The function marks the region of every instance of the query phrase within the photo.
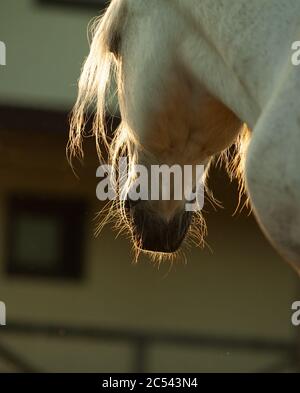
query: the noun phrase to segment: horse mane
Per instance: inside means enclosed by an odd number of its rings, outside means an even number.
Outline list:
[[[103,16],[96,17],[92,22],[89,29],[91,38],[90,52],[84,63],[78,83],[78,96],[71,114],[70,125],[69,140],[67,148],[67,152],[69,160],[72,164],[73,157],[83,158],[84,154],[82,142],[84,136],[91,136],[95,137],[97,151],[100,161],[102,161],[101,145],[105,147],[109,153],[109,157],[115,156],[116,150],[120,150],[126,143],[127,132],[124,127],[115,132],[115,136],[112,142],[106,133],[106,122],[108,91],[110,87],[110,82],[113,76],[119,78],[121,73],[117,71],[120,66],[120,61],[116,57],[117,48],[121,34],[121,30],[126,16],[126,8],[124,0],[113,0],[105,12]],[[92,130],[86,130],[86,126],[92,112],[93,114]],[[118,86],[122,85],[120,80]]]

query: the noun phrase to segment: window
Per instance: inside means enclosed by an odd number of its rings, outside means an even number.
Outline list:
[[[82,276],[84,231],[84,217],[86,209],[85,203],[81,200],[67,199],[59,199],[12,196],[8,202],[7,233],[7,273],[14,275],[24,275],[54,277],[69,278],[79,278]]]

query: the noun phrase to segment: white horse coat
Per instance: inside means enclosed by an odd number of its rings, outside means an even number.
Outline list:
[[[264,231],[277,250],[300,271],[300,100],[300,67],[294,66],[291,60],[292,53],[291,49],[292,43],[300,38],[300,2],[296,0],[281,1],[277,0],[248,0],[188,1],[183,0],[178,2],[181,9],[193,8],[193,16],[202,32],[202,40],[197,37],[189,37],[183,44],[181,53],[186,65],[190,66],[195,76],[205,84],[209,90],[237,114],[253,131],[250,145],[247,154],[246,170],[245,174],[247,185],[255,215]]]
[[[247,189],[255,215],[264,232],[277,250],[300,272],[300,113],[299,108],[300,86],[300,68],[292,64],[292,43],[300,39],[300,0],[294,0],[136,0],[113,0],[97,31],[119,45],[118,52],[121,78],[119,78],[121,113],[130,129],[137,134],[141,145],[158,136],[145,125],[153,113],[159,114],[167,102],[172,102],[175,89],[182,90],[181,75],[187,74],[192,83],[187,84],[190,98],[181,103],[192,117],[194,112],[190,108],[195,106],[194,98],[200,104],[200,86],[252,129],[250,144],[246,156],[245,177]],[[80,97],[76,107],[72,138],[78,143],[82,124],[78,124],[78,111],[84,110],[82,103],[100,94],[91,85],[97,79],[100,65],[93,68],[92,61],[97,55],[97,47],[101,39],[96,33],[89,58],[83,72]],[[235,131],[228,139],[219,132],[214,136],[225,140],[217,147],[208,149],[209,153],[201,154],[202,128],[197,130],[197,161],[207,163],[214,154],[230,145],[236,136]],[[166,139],[180,143],[182,132],[175,108],[173,117],[168,113],[169,126],[165,127],[167,135],[164,140],[158,119],[156,126],[160,133],[160,145]],[[109,50],[110,43],[102,46],[102,55]],[[190,162],[188,153],[182,152],[186,162]]]

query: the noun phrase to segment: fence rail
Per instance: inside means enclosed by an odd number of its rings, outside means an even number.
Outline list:
[[[147,353],[149,348],[154,344],[165,345],[172,345],[205,349],[232,351],[239,351],[272,353],[282,355],[282,360],[287,359],[288,362],[296,367],[298,352],[296,341],[292,342],[283,340],[269,339],[253,337],[231,337],[212,334],[188,334],[169,332],[145,331],[130,329],[123,329],[96,327],[63,325],[58,325],[43,323],[33,323],[14,321],[10,321],[10,323],[2,328],[6,333],[30,336],[39,336],[50,337],[60,339],[87,340],[119,342],[131,343],[135,353],[132,371],[137,372],[147,372]],[[22,360],[21,356],[11,352],[8,347],[0,343],[0,357],[4,358],[15,364],[20,371],[35,371],[32,367]]]

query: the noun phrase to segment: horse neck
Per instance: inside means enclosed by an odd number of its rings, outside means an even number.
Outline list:
[[[267,103],[272,93],[278,77],[278,68],[285,66],[289,58],[291,42],[297,38],[293,27],[297,25],[296,21],[300,14],[300,2],[295,0],[289,0],[283,5],[280,0],[275,0],[265,5],[259,0],[231,0],[228,8],[228,0],[222,0],[211,2],[211,0],[194,0],[187,2],[183,0],[176,0],[179,14],[186,20],[189,31],[181,46],[181,55],[187,68],[203,83],[210,93],[217,97],[251,127],[255,124],[263,108]]]

